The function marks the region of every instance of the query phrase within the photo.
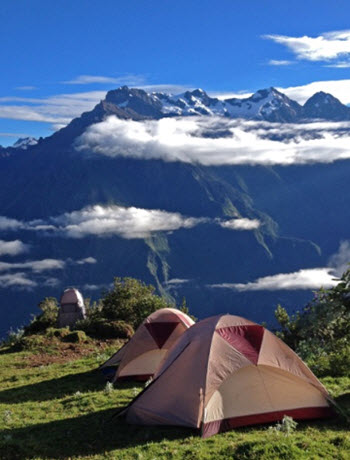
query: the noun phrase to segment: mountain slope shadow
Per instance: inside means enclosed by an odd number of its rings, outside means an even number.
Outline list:
[[[57,459],[100,454],[104,454],[113,450],[130,447],[143,446],[150,442],[159,442],[165,440],[183,439],[194,434],[192,429],[179,429],[168,427],[144,427],[128,425],[123,418],[112,417],[116,414],[116,409],[109,409],[73,418],[19,428],[0,431],[0,439],[7,439],[5,443],[0,443],[0,458],[13,459],[19,459],[44,458]]]

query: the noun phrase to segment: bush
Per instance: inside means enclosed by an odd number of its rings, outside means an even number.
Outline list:
[[[24,328],[20,328],[16,330],[10,329],[10,330],[7,334],[6,338],[0,342],[0,346],[11,347],[17,346],[20,342],[24,334]]]
[[[76,323],[76,327],[82,330],[87,334],[92,337],[104,339],[109,338],[115,338],[126,339],[131,338],[134,333],[133,327],[124,321],[111,321],[104,318],[99,317],[95,317],[89,318],[89,317]]]
[[[47,329],[45,333],[45,336],[49,338],[53,338],[54,337],[62,339],[70,333],[70,331],[68,327],[62,328],[55,328],[51,327]]]
[[[45,343],[45,338],[41,335],[33,335],[29,336],[25,336],[15,345],[15,349],[19,351],[36,351],[44,347]]]
[[[70,332],[62,338],[62,341],[72,343],[84,343],[88,341],[88,337],[86,336],[85,332],[80,330],[78,330]]]
[[[52,327],[56,327],[57,323],[58,315],[58,303],[56,298],[52,297],[48,297],[41,301],[38,306],[42,313],[34,317],[30,324],[24,328],[25,335],[39,334],[45,332],[48,328]]]
[[[298,353],[319,376],[329,375],[334,376],[350,376],[350,268],[343,275],[336,286],[329,290],[321,289],[315,293],[314,299],[300,312],[290,317],[284,308],[279,305],[274,315],[282,328],[276,333],[281,338]]]
[[[148,285],[138,280],[130,278],[121,278],[115,277],[113,289],[105,293],[101,301],[102,305],[101,316],[111,321],[125,321],[135,329],[142,323],[145,318],[155,311],[162,308],[169,307],[166,301],[161,297],[154,294],[155,289],[152,285]]]

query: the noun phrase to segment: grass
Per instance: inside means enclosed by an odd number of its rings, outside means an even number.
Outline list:
[[[124,406],[144,387],[140,384],[124,383],[113,389],[107,386],[96,367],[102,362],[110,350],[95,348],[90,344],[89,353],[77,358],[76,350],[66,361],[49,359],[45,355],[32,352],[21,352],[13,353],[6,349],[0,350],[0,459],[102,459],[184,459],[188,460],[215,459],[266,459],[270,460],[277,459],[350,459],[350,437],[346,421],[340,417],[336,419],[299,423],[295,432],[288,436],[264,426],[239,429],[202,440],[194,430],[165,427],[144,427],[127,425],[123,419],[114,417],[116,411]],[[348,411],[350,407],[350,378],[327,378],[322,380],[341,406]]]

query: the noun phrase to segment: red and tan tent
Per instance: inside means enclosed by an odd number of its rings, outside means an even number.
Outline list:
[[[146,380],[153,376],[158,369],[167,352],[184,332],[195,323],[188,315],[179,310],[171,308],[164,308],[156,311],[147,317],[139,327],[133,336],[130,341],[101,366],[102,370],[117,366],[118,368],[114,375],[113,381],[120,379],[127,379]]]
[[[208,318],[199,322],[186,331],[169,352],[155,376],[153,381],[127,408],[124,412],[129,423],[148,425],[172,425],[192,427],[201,429],[202,436],[206,437],[241,426],[278,421],[287,415],[297,419],[310,419],[333,415],[329,405],[327,391],[301,359],[283,342],[263,327],[240,317],[229,315]]]

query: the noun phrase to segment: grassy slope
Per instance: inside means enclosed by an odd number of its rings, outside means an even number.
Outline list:
[[[299,424],[295,433],[289,436],[269,431],[266,426],[241,429],[202,440],[195,431],[185,429],[129,426],[122,419],[112,418],[117,408],[124,407],[143,386],[136,384],[121,384],[109,393],[105,391],[105,384],[98,372],[92,370],[103,361],[109,350],[102,353],[96,349],[87,356],[74,360],[41,365],[39,360],[30,353],[10,353],[0,350],[0,459],[32,458],[39,459],[77,458],[150,459],[252,459],[350,459],[350,436],[345,421],[340,419]],[[323,381],[344,407],[350,408],[350,378],[327,378]]]

